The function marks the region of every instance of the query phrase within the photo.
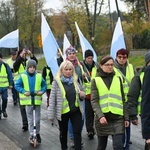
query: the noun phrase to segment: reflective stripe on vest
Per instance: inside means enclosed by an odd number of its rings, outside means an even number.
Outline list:
[[[49,83],[51,82],[50,79],[50,75],[49,77],[50,70],[46,68],[46,81],[47,89],[51,89],[51,86],[53,86]]]
[[[69,112],[70,110],[68,100],[66,98],[66,93],[63,85],[59,77],[56,77],[56,80],[60,88],[62,95],[63,100],[62,107],[62,112],[60,113],[64,114]],[[75,83],[76,97],[75,106],[78,107],[79,106],[78,101],[79,97],[78,96],[77,87]]]
[[[115,69],[116,75],[121,77],[122,81],[124,81],[123,84],[124,91],[125,97],[126,102],[127,100],[127,96],[129,89],[129,84],[127,83],[128,80],[130,84],[131,82],[131,81],[134,76],[134,70],[132,65],[131,64],[128,64],[127,68],[126,66],[126,73],[125,78],[126,76],[127,81],[126,81],[122,75],[118,70],[118,69],[115,68],[114,71]]]
[[[20,100],[20,105],[32,105],[32,101],[31,96],[25,96],[24,94],[20,93],[19,92]],[[35,77],[35,86],[34,93],[39,92],[37,91],[41,91],[41,89],[42,75],[38,73],[37,73]],[[28,77],[26,74],[21,74],[21,77],[23,82],[23,86],[25,90],[25,91],[29,92],[30,91]],[[34,98],[34,104],[37,105],[41,105],[42,103],[42,96],[40,96],[36,95]]]
[[[86,95],[91,94],[91,81],[89,82],[84,83],[86,82],[84,82],[83,85],[84,85],[85,93]],[[92,70],[91,76],[91,80],[93,79],[96,75],[97,68],[95,67],[93,67]]]
[[[2,62],[1,66],[0,75],[0,87],[8,87],[9,85],[8,76],[6,68],[4,64]]]
[[[137,107],[138,111],[138,114],[141,114],[141,106],[142,94],[142,90],[140,90],[140,94],[138,100],[138,109]],[[140,76],[141,88],[142,89],[143,80],[144,76],[144,72],[141,72]]]
[[[99,97],[99,104],[103,113],[113,112],[111,113],[116,114],[123,116],[123,104],[121,91],[120,82],[119,78],[116,76],[114,76],[109,90],[108,89],[103,81],[101,77],[95,77],[95,81],[97,89],[98,89]]]

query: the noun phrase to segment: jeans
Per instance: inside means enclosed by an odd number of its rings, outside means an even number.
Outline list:
[[[74,139],[73,130],[72,124],[69,118],[68,125],[68,130],[70,139]],[[81,129],[81,133],[84,125],[84,116],[85,118],[84,113],[83,111],[82,118],[82,122]],[[85,111],[85,101],[82,101],[81,103],[84,111]]]
[[[130,134],[131,130],[130,132],[131,129],[130,124],[131,126],[131,122],[128,127],[125,128],[125,133],[123,137],[123,144],[124,150],[129,150],[130,144],[129,145],[130,139]]]
[[[67,140],[68,124],[69,118],[71,121],[71,123],[73,128],[74,142],[75,146],[75,150],[81,150],[81,132],[82,116],[80,110],[78,110],[72,113],[69,113],[63,114],[61,118],[63,120],[59,121],[58,121],[60,133],[60,138],[61,148],[62,150],[66,150],[68,148],[67,144]]]
[[[7,88],[0,88],[0,91],[2,103],[2,112],[6,112],[7,104],[8,98],[7,100],[8,96],[8,93]]]

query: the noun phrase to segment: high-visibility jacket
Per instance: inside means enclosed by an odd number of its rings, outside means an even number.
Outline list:
[[[1,64],[0,77],[0,87],[8,87],[9,85],[8,77],[7,70],[4,64]]]
[[[117,71],[119,70],[114,67],[114,71],[116,72],[116,75],[121,77],[122,81],[124,81],[123,84],[124,89],[125,99],[127,102],[127,96],[129,89],[130,85],[128,84],[130,84],[132,79],[134,76],[134,69],[132,65],[131,64],[128,64],[127,68],[126,66],[126,73],[125,77],[127,79],[124,79],[123,75],[122,77],[122,73],[119,72],[121,71]]]
[[[20,101],[20,105],[33,105],[32,97],[30,96],[25,96],[24,94],[20,93],[19,92]],[[37,73],[35,77],[35,86],[34,93],[39,92],[37,91],[41,91],[42,75],[38,73]],[[23,88],[24,86],[25,91],[30,92],[29,82],[28,79],[28,75],[23,73],[23,74],[20,75],[22,79],[23,83]],[[42,96],[35,95],[34,98],[34,104],[37,105],[41,105],[42,103]]]
[[[13,63],[11,58],[7,60],[7,64],[11,67],[12,62]],[[17,79],[15,78],[18,76],[18,72],[13,73],[12,71],[13,79]],[[17,80],[13,80],[15,81]]]
[[[24,72],[25,71],[25,67],[21,64],[23,63],[21,63],[16,75],[15,76],[14,81],[15,81],[19,78],[20,74]]]
[[[142,88],[141,88],[140,93],[138,100],[138,109],[137,107],[138,111],[138,114],[141,114],[141,107],[142,93]],[[144,75],[144,72],[141,72],[140,77],[141,86],[142,87]]]
[[[87,82],[89,81],[83,83],[86,95],[91,94],[91,81]],[[92,80],[96,75],[97,70],[96,66],[92,68],[91,79]]]
[[[46,81],[47,89],[51,89],[52,85],[51,84],[49,73],[50,73],[50,69],[47,69],[46,67],[46,78],[45,76]]]
[[[110,112],[114,114],[117,114],[123,116],[123,103],[121,91],[120,81],[119,77],[115,76],[114,76],[111,84],[110,89],[108,89],[101,77],[95,77],[95,81],[97,89],[98,89],[99,97],[99,104],[103,113],[107,113]]]
[[[70,110],[68,100],[66,98],[66,93],[63,85],[60,79],[61,78],[56,77],[56,79],[61,91],[63,100],[62,107],[62,112],[60,113],[64,114],[69,112]],[[75,83],[76,97],[75,106],[78,107],[79,107],[79,101],[78,103],[79,98],[77,90],[77,86]]]

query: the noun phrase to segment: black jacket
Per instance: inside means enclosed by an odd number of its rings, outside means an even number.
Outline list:
[[[142,94],[141,110],[141,114],[142,130],[142,134],[144,139],[150,139],[150,66],[148,67],[146,67],[145,72],[144,78],[143,79]]]

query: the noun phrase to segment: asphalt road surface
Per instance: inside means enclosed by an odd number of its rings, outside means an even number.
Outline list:
[[[22,132],[22,125],[20,111],[19,106],[14,106],[13,103],[11,93],[9,90],[8,106],[7,108],[8,118],[2,118],[2,120],[0,120],[0,133],[4,134],[7,137],[19,148],[23,150],[29,150],[36,149],[28,142],[29,132]],[[60,150],[59,134],[59,130],[56,126],[52,126],[50,121],[47,118],[46,98],[46,97],[47,96],[43,95],[43,102],[41,112],[41,135],[42,141],[41,145],[40,145],[35,148],[38,150]],[[130,149],[131,150],[143,150],[144,148],[144,140],[142,139],[141,132],[141,123],[137,126],[132,126],[131,140],[133,144],[131,144]],[[85,127],[84,127],[82,135],[83,143],[84,143],[83,150],[96,150],[97,144],[97,140],[96,135],[93,140],[89,140],[86,132]],[[107,150],[112,150],[112,143],[111,136],[108,141],[107,148]],[[11,149],[9,148],[6,150],[15,150],[17,149],[12,147]],[[69,147],[69,150],[73,150],[73,149]],[[69,139],[68,141],[68,147],[69,145]],[[8,141],[7,144],[9,144]],[[2,138],[1,136],[0,139]]]

